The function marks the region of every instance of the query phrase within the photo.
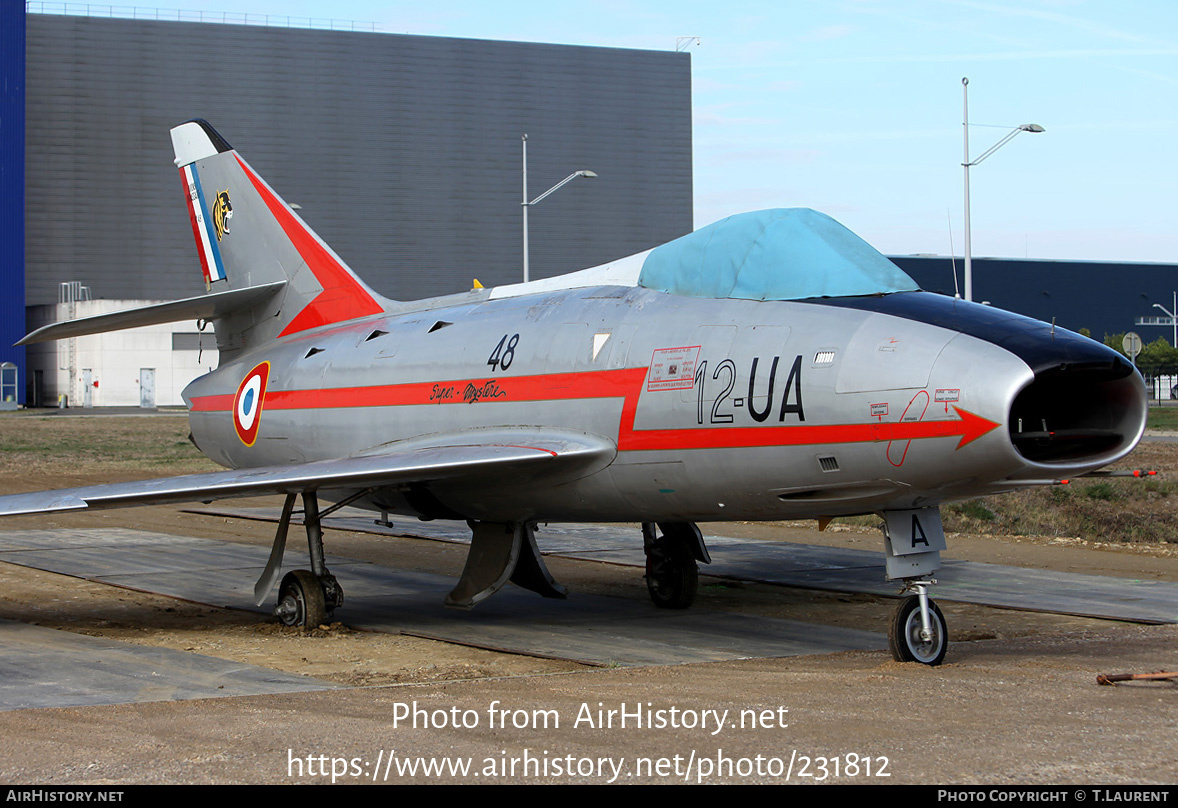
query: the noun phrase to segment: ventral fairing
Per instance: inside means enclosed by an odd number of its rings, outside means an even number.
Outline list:
[[[810,209],[771,210],[734,216],[650,251],[556,278],[411,302],[388,300],[367,287],[208,123],[196,119],[171,131],[207,294],[192,299],[48,326],[25,338],[30,342],[198,317],[215,326],[221,365],[186,388],[194,443],[226,472],[0,497],[0,514],[27,514],[274,494],[287,497],[270,562],[256,589],[260,604],[277,582],[290,516],[301,496],[310,549],[310,569],[290,572],[280,582],[276,614],[288,624],[317,624],[343,603],[342,587],[324,564],[320,523],[325,501],[418,518],[468,520],[474,535],[465,570],[446,602],[468,609],[510,581],[548,597],[565,597],[536,550],[532,526],[541,521],[641,523],[649,591],[656,605],[680,609],[692,603],[700,563],[710,559],[697,522],[815,518],[871,513],[884,517],[887,576],[915,594],[900,602],[890,640],[896,658],[937,665],[946,653],[945,621],[926,593],[945,545],[939,505],[1090,473],[1128,454],[1143,433],[1147,400],[1142,379],[1123,357],[1088,338],[1004,311],[921,291],[899,268],[835,221]]]

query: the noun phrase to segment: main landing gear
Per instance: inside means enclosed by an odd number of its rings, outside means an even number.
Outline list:
[[[284,625],[305,628],[314,628],[327,622],[343,601],[342,588],[335,577],[328,571],[324,559],[321,520],[322,516],[353,501],[361,495],[351,497],[323,512],[319,511],[316,492],[303,492],[303,515],[308,541],[311,570],[300,569],[288,573],[283,577],[274,614]],[[259,606],[265,601],[281,569],[287,534],[297,494],[291,493],[286,496],[279,524],[266,568],[255,586],[255,600]]]
[[[698,568],[696,560],[709,564],[711,560],[698,527],[693,523],[658,523],[657,527],[663,531],[663,536],[657,534],[656,523],[644,522],[642,528],[646,561],[646,581],[651,601],[660,608],[686,609],[693,603],[698,587]]]

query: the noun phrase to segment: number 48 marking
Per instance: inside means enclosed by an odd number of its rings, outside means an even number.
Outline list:
[[[505,334],[496,346],[486,363],[491,366],[493,370],[507,370],[513,362],[515,349],[519,340],[519,334],[514,334],[509,337]]]

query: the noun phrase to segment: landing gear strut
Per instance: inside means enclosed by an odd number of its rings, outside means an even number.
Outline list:
[[[303,515],[308,541],[311,570],[297,570],[287,573],[282,580],[274,613],[284,625],[306,628],[313,628],[325,623],[332,617],[334,610],[343,604],[343,591],[336,578],[327,569],[324,557],[320,510],[315,492],[303,492]],[[261,606],[273,587],[281,568],[287,535],[296,497],[296,493],[289,493],[286,498],[267,566],[255,587],[256,604]],[[329,511],[355,500],[356,495],[333,507]]]
[[[710,564],[710,558],[698,527],[693,523],[658,523],[657,527],[663,530],[663,535],[657,535],[656,523],[642,523],[642,528],[646,558],[646,581],[650,598],[657,607],[671,609],[686,609],[693,603],[698,587],[698,572],[697,559]]]

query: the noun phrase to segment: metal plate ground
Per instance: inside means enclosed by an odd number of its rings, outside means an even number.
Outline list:
[[[1006,608],[1148,623],[1178,623],[1178,583],[1058,572],[967,561],[947,560],[936,575],[938,583],[931,593],[940,600]],[[716,536],[705,537],[714,563],[701,567],[701,573],[717,577],[831,591],[895,596],[899,587],[884,580],[884,553],[786,542],[753,541]],[[535,532],[542,554],[642,567],[645,562],[637,529],[629,525],[540,525]],[[463,523],[439,521],[426,522],[400,521],[392,529],[375,524],[370,513],[354,509],[341,509],[338,515],[324,520],[324,527],[386,535],[400,535],[469,544],[469,531]],[[272,509],[208,509],[193,511],[276,522],[279,514]]]
[[[403,571],[331,556],[329,564],[346,586],[347,623],[356,628],[416,635],[493,649],[604,666],[670,664],[761,657],[774,657],[887,647],[883,636],[869,632],[822,627],[790,620],[760,618],[752,622],[739,615],[693,611],[672,613],[620,598],[583,595],[564,600],[547,600],[539,611],[535,594],[510,587],[469,613],[444,608],[443,597],[454,586],[453,578],[424,572]],[[265,563],[265,549],[226,542],[115,528],[82,531],[35,530],[0,533],[0,561],[212,605],[269,612],[270,606],[253,606],[253,586]],[[293,567],[306,565],[301,551],[292,548],[288,560]]]
[[[0,710],[46,707],[66,707],[156,701],[171,701],[337,689],[338,685],[272,670],[182,651],[137,645],[0,619]]]

